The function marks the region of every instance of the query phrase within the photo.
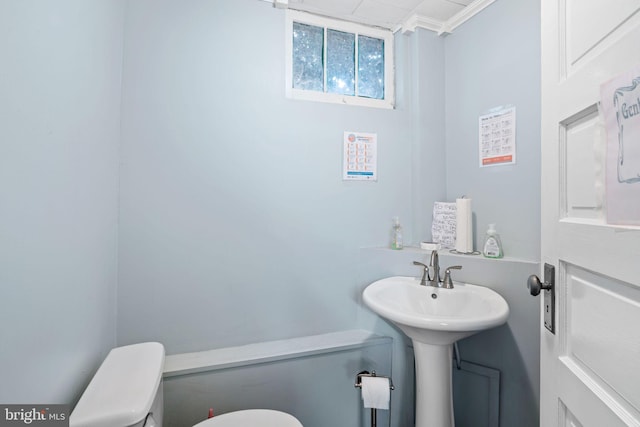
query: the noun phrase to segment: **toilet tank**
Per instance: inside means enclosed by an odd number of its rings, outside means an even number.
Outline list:
[[[163,345],[155,341],[115,348],[111,350],[86,389],[69,417],[70,427],[128,427],[135,426],[162,427],[162,408],[163,404],[162,377],[165,353]]]

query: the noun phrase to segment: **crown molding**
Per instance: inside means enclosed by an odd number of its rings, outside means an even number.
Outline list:
[[[444,24],[443,22],[438,20],[417,14],[413,14],[401,25],[400,29],[403,34],[409,32],[414,32],[417,28],[421,28],[433,31],[439,33]]]
[[[418,14],[414,14],[407,19],[400,27],[401,33],[413,32],[417,28],[421,28],[436,32],[439,35],[451,33],[458,27],[467,21],[493,3],[496,0],[475,0],[458,13],[446,21],[440,21],[424,16]]]
[[[395,31],[400,31],[403,33],[413,32],[418,28],[429,30],[435,32],[439,35],[452,33],[455,29],[467,21],[490,5],[496,0],[475,0],[459,12],[446,21],[442,21],[429,17],[415,13],[408,17]],[[289,0],[261,0],[270,3],[276,8],[281,9],[289,9]]]

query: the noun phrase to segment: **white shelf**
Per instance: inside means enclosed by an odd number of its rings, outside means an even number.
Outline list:
[[[365,330],[347,330],[338,332],[273,341],[263,342],[197,352],[176,354],[166,356],[164,367],[164,378],[245,366],[329,353],[343,351],[375,345],[391,344],[393,338],[377,335]]]
[[[489,262],[511,262],[522,263],[539,264],[539,261],[511,257],[507,256],[502,258],[485,258],[482,254],[474,255],[467,255],[452,253],[451,254],[450,249],[440,249],[438,252],[440,257],[447,256],[473,261],[478,260],[483,260]],[[431,251],[422,249],[420,247],[406,246],[401,250],[395,250],[385,247],[373,247],[361,248],[363,249],[380,251],[384,251],[390,254],[396,254],[400,255],[403,253],[410,253],[422,255],[427,255],[431,253]]]

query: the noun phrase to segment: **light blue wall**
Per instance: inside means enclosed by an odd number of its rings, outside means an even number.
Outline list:
[[[123,344],[153,339],[162,340],[170,354],[347,329],[355,325],[357,309],[355,291],[359,247],[387,245],[392,216],[400,215],[408,243],[429,237],[424,227],[431,221],[425,207],[444,192],[444,161],[435,170],[415,169],[432,156],[444,156],[442,60],[431,62],[431,74],[424,74],[416,55],[428,55],[433,50],[442,58],[442,40],[432,33],[396,37],[397,110],[387,110],[288,100],[284,89],[285,12],[254,0],[228,2],[191,0],[187,2],[139,0],[129,4],[126,26],[123,83],[118,320],[118,343]],[[347,130],[378,133],[378,183],[341,181],[343,131]],[[423,109],[432,109],[433,97],[441,98],[427,121]],[[436,78],[440,81],[430,88],[427,80]]]
[[[1,350],[0,401],[74,401],[109,346],[148,340],[162,340],[170,354],[361,327],[394,336],[394,427],[411,421],[411,350],[402,334],[361,306],[361,288],[373,280],[393,274],[412,274],[411,253],[381,254],[360,248],[386,246],[392,216],[400,215],[408,244],[430,238],[431,203],[465,194],[473,196],[479,240],[488,222],[497,222],[508,255],[535,261],[539,256],[539,4],[518,0],[497,2],[444,39],[426,30],[396,37],[397,109],[384,110],[287,100],[284,96],[284,12],[259,1],[162,0],[106,1],[58,0],[54,6],[42,1],[0,0],[0,28],[8,29],[0,44],[6,64],[0,71],[0,149],[0,195],[5,203],[0,214],[0,277],[3,293],[0,331],[13,344]],[[480,170],[477,166],[477,117],[488,109],[502,104],[515,104],[518,114],[518,165]],[[346,130],[377,132],[379,140],[379,180],[376,184],[341,181],[342,133]],[[523,334],[507,342],[513,355],[499,362],[508,369],[524,368],[513,384],[536,398],[534,349],[520,343]],[[506,263],[498,275],[489,262],[467,264],[465,271],[493,279],[500,286],[523,286],[525,277]],[[535,299],[510,298],[515,322],[501,329],[507,340],[527,324]],[[482,356],[482,346],[466,340],[465,354]]]
[[[480,248],[488,223],[496,223],[507,256],[538,261],[540,254],[540,2],[527,0],[495,1],[495,3],[457,29],[445,39],[447,83],[446,87],[447,145],[447,197],[452,200],[464,194],[473,198],[473,210],[476,216],[476,248]],[[515,165],[478,168],[478,117],[493,107],[515,105],[517,118],[517,161]]]
[[[437,64],[444,76],[443,94],[438,96],[418,91],[423,86],[421,78],[438,73],[438,69],[421,67],[414,82],[422,102],[416,110],[422,120],[415,121],[414,135],[429,152],[425,164],[414,163],[414,174],[422,183],[431,182],[426,174],[445,163],[444,179],[437,179],[438,185],[445,184],[446,192],[438,199],[451,201],[464,194],[473,198],[476,248],[480,247],[487,225],[492,222],[497,223],[508,259],[495,261],[477,257],[452,256],[445,253],[440,257],[442,266],[461,264],[464,269],[456,273],[456,279],[486,286],[498,291],[509,302],[511,313],[506,325],[462,340],[459,344],[463,360],[501,371],[500,425],[537,426],[539,410],[539,301],[529,296],[525,286],[526,278],[537,271],[540,254],[540,26],[540,5],[538,1],[513,0],[496,2],[442,40],[443,62],[415,36],[411,39],[416,49],[415,61],[421,64]],[[517,110],[517,165],[482,169],[478,168],[478,117],[494,107],[513,104]],[[361,327],[394,337],[394,381],[400,385],[394,393],[394,426],[411,425],[413,406],[405,404],[412,401],[412,348],[401,332],[363,307],[360,318]],[[418,275],[410,261],[428,262],[428,253],[415,250],[399,252],[371,248],[360,251],[360,291],[374,280],[395,275]],[[445,152],[434,151],[429,142],[439,132],[424,125],[433,117],[445,123]],[[481,408],[487,394],[474,395],[475,390],[458,390],[456,405],[468,408]],[[427,223],[431,220],[430,206],[423,206]],[[414,197],[415,202],[429,204],[434,200]],[[431,79],[427,82],[438,83],[438,79]],[[438,115],[438,108],[446,114]]]
[[[69,403],[74,401],[115,340],[115,304],[117,273],[117,211],[120,81],[124,2],[108,0],[58,0],[54,2],[31,0],[0,0],[0,129],[0,403]]]
[[[430,31],[418,29],[414,34],[400,36],[409,47],[408,62],[409,74],[406,78],[409,92],[408,98],[413,100],[413,131],[414,151],[412,157],[412,205],[414,233],[413,245],[418,246],[420,241],[431,241],[432,210],[434,201],[445,200],[446,183],[446,127],[446,115],[444,106],[446,102],[446,76],[444,67],[445,55],[445,40]]]
[[[400,42],[406,45],[408,53],[399,66],[406,68],[405,79],[400,81],[407,98],[412,100],[413,109],[412,138],[413,142],[412,173],[412,207],[415,233],[414,246],[420,241],[430,240],[433,201],[445,199],[445,112],[443,107],[445,102],[444,45],[443,39],[432,32],[418,29],[415,33],[397,36]],[[352,285],[352,298],[359,302],[358,326],[394,338],[394,350],[392,364],[393,379],[396,389],[391,395],[391,425],[396,427],[414,424],[414,388],[413,353],[410,340],[400,331],[365,307],[361,295],[365,287],[372,282],[381,278],[396,275],[416,275],[416,268],[412,264],[413,260],[426,261],[409,248],[402,251],[386,250],[384,242],[376,245],[362,245],[359,251],[357,275]]]
[[[500,425],[537,426],[539,407],[539,300],[530,297],[525,286],[528,275],[539,272],[540,241],[540,2],[527,0],[497,1],[445,38],[446,103],[446,183],[448,200],[453,200],[464,193],[473,199],[476,249],[480,249],[488,223],[497,223],[508,260],[490,260],[459,257],[450,260],[442,256],[441,261],[460,263],[465,268],[456,274],[459,279],[488,286],[500,292],[509,302],[511,313],[506,326],[462,340],[459,346],[464,360],[501,370]],[[516,128],[517,161],[515,165],[484,168],[478,167],[478,117],[494,107],[515,105],[517,120]],[[459,393],[461,404],[471,407],[476,397]]]

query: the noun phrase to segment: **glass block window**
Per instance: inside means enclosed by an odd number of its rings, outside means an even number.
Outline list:
[[[305,90],[323,91],[324,71],[323,61],[324,49],[324,34],[322,28],[299,23],[293,23],[293,65],[294,87]]]
[[[327,57],[326,61],[327,77],[326,91],[332,93],[337,93],[347,95],[355,95],[355,34],[327,29]]]
[[[358,60],[358,93],[362,96],[378,99],[384,98],[384,73],[385,69],[384,54],[384,41],[379,39],[365,36],[360,36],[358,40],[359,41]]]
[[[391,32],[358,24],[339,21],[288,10],[287,29],[287,95],[292,98],[389,108],[393,108],[393,71],[392,56],[393,37]]]

